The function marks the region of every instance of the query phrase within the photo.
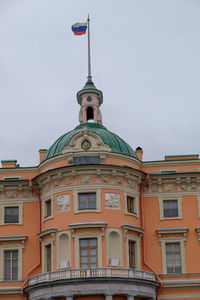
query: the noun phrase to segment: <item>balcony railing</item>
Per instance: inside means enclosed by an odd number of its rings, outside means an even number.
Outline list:
[[[31,277],[28,281],[28,286],[33,285],[39,283],[60,280],[72,279],[89,278],[121,278],[142,279],[147,280],[151,280],[156,281],[155,274],[150,272],[139,270],[132,269],[114,268],[92,268],[90,269],[66,269],[60,270],[44,273]]]

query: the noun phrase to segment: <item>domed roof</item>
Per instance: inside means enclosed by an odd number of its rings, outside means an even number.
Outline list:
[[[84,127],[87,127],[88,131],[94,133],[95,133],[101,137],[104,143],[110,146],[111,150],[111,152],[118,153],[129,156],[137,158],[136,155],[131,147],[123,140],[120,137],[113,133],[109,131],[103,126],[97,123],[86,123],[78,125],[74,130],[73,130],[63,135],[58,139],[55,142],[49,149],[44,159],[45,160],[62,154],[62,151],[64,147],[68,145],[72,137],[79,133],[83,130]]]

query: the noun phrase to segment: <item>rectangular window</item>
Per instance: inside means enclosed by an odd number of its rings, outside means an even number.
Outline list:
[[[168,218],[173,217],[178,217],[178,201],[176,200],[164,200],[163,203],[163,216]]]
[[[127,196],[127,211],[130,213],[135,213],[135,198],[130,196]]]
[[[92,268],[97,267],[97,240],[96,238],[92,238],[90,239],[80,239],[80,267],[84,269],[85,268]]]
[[[136,264],[135,261],[135,252],[136,254],[135,243],[136,245],[135,241],[130,240],[128,241],[129,253],[129,268],[133,268],[134,269]]]
[[[50,215],[51,217],[51,199],[50,199],[46,201],[45,202],[45,218],[49,217]]]
[[[180,243],[166,243],[166,257],[167,269],[167,273],[181,273],[182,269],[181,268],[181,258],[180,247]]]
[[[18,223],[19,221],[19,207],[5,207],[5,214],[4,223]]]
[[[51,267],[51,244],[50,244],[46,246],[45,245],[45,250],[46,254],[45,252],[46,256],[46,272],[50,272],[52,268]]]
[[[80,193],[78,194],[79,198],[79,208],[80,210],[89,209],[96,209],[96,193]]]
[[[18,280],[18,250],[7,250],[5,251],[4,252],[4,280]]]

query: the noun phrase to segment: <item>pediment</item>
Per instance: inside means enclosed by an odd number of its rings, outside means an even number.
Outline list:
[[[110,146],[104,143],[102,139],[98,134],[91,132],[88,131],[87,127],[84,127],[82,131],[72,137],[68,145],[63,148],[62,153],[63,154],[74,152],[92,152],[107,151],[111,152],[111,150]]]

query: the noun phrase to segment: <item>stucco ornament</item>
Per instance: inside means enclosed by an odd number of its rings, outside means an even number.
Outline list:
[[[88,183],[93,181],[94,177],[91,175],[87,175],[82,177],[81,178],[81,183]]]
[[[84,150],[89,150],[91,148],[91,144],[89,140],[85,139],[81,144],[81,148]]]
[[[57,212],[68,211],[70,208],[70,195],[68,194],[63,195],[57,196]]]
[[[106,193],[105,196],[106,204],[106,208],[113,209],[120,209],[120,194],[114,193]]]
[[[6,192],[7,199],[8,198],[16,198],[17,196],[17,191],[15,190],[10,190]]]
[[[72,177],[66,177],[65,182],[67,185],[71,184],[72,182]]]

